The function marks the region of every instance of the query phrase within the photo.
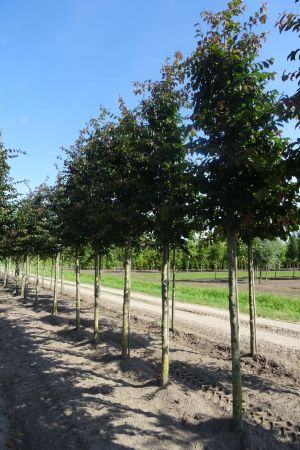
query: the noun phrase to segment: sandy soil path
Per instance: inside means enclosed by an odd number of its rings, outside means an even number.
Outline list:
[[[248,343],[246,336],[242,343],[242,358],[245,428],[241,435],[235,436],[230,431],[231,397],[228,321],[224,312],[181,304],[177,314],[177,330],[171,336],[170,353],[171,359],[170,368],[171,382],[167,388],[159,389],[157,381],[160,359],[159,300],[143,296],[137,299],[133,296],[131,359],[125,363],[120,359],[121,325],[120,291],[105,289],[101,306],[100,337],[98,344],[93,344],[91,330],[93,311],[91,286],[82,286],[82,330],[77,334],[74,329],[74,315],[73,284],[66,283],[65,288],[71,295],[59,295],[59,317],[51,318],[51,292],[45,289],[41,294],[39,308],[34,308],[33,294],[26,301],[0,289],[0,384],[8,441],[0,434],[0,449],[13,448],[23,450],[62,450],[139,449],[274,450],[300,449],[300,404],[299,331],[296,325],[290,329],[290,324],[262,322],[260,331],[293,340],[294,347],[265,338],[260,339],[260,353],[254,361],[247,354]]]

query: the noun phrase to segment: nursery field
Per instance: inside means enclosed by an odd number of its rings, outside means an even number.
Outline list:
[[[47,11],[29,0],[23,9],[5,6],[0,38],[5,67],[1,103],[0,162],[0,450],[300,450],[300,234],[299,211],[300,183],[299,121],[300,71],[294,64],[300,55],[298,41],[300,17],[296,10],[300,0],[290,0],[283,13],[274,3],[230,0],[218,12],[212,2],[200,2],[196,15],[187,2],[139,2],[139,8],[132,2],[93,2],[48,2]],[[2,128],[8,130],[8,145],[2,139]],[[94,118],[89,112],[100,102]],[[196,40],[190,50],[190,31]],[[272,46],[263,48],[269,34]],[[55,155],[54,169],[49,161]]]

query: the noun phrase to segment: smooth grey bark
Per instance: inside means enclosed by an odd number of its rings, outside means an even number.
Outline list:
[[[54,287],[53,295],[52,314],[54,316],[58,315],[57,314],[58,294],[58,281],[59,265],[60,255],[59,251],[56,255],[55,259],[54,272],[54,284],[53,289]]]
[[[128,241],[125,247],[124,272],[124,285],[123,308],[123,324],[122,347],[122,358],[130,358],[130,305],[131,283],[131,241]]]
[[[37,257],[36,272],[36,284],[35,301],[35,305],[37,308],[38,304],[39,293],[40,277],[40,257],[38,253]]]
[[[76,330],[79,331],[80,329],[80,260],[77,252],[75,262],[75,268],[76,288]]]
[[[176,284],[176,252],[174,247],[173,251],[172,260],[172,292],[171,311],[171,325],[170,330],[174,332],[175,328],[175,304]]]
[[[93,329],[94,337],[94,341],[97,341],[99,333],[99,312],[100,296],[101,268],[101,254],[100,256],[98,250],[96,250],[95,253],[95,259],[94,268],[95,272],[94,283],[94,320]]]
[[[248,278],[249,300],[250,336],[250,352],[252,357],[256,356],[257,351],[256,328],[256,307],[255,286],[255,282],[253,262],[253,250],[252,241],[248,241]]]
[[[234,431],[239,431],[242,426],[242,382],[241,378],[240,355],[239,323],[239,307],[238,300],[237,277],[237,266],[236,243],[236,234],[229,226],[227,235],[228,247],[229,296],[230,330],[231,328],[231,347],[232,369],[232,385],[233,401],[232,422]]]
[[[169,245],[165,244],[163,247],[162,258],[162,349],[161,370],[161,374],[160,379],[162,387],[167,384],[169,380],[169,280],[168,276],[169,256]]]

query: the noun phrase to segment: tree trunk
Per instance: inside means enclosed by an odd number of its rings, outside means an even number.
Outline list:
[[[64,269],[63,260],[62,258],[61,265],[61,287],[60,291],[62,295],[64,292]]]
[[[3,287],[4,285],[5,279],[7,275],[7,258],[5,258],[4,272],[3,277]]]
[[[30,274],[31,259],[28,255],[26,258],[26,268],[25,283],[25,287],[24,296],[25,300],[27,299],[29,290]]]
[[[19,293],[19,286],[20,268],[20,264],[18,256],[16,259],[15,270],[15,276],[14,281],[15,289],[15,293],[18,297]]]
[[[46,260],[44,260],[43,262],[43,266],[42,281],[42,288],[44,289],[45,284],[45,280],[46,264]]]
[[[163,386],[167,384],[169,379],[169,281],[168,276],[169,254],[169,247],[166,243],[163,248],[162,263],[162,349],[161,372],[161,385]]]
[[[256,310],[255,287],[254,273],[253,262],[253,252],[252,241],[248,241],[248,275],[249,297],[249,304],[250,326],[250,352],[252,357],[256,356],[257,351],[256,332]]]
[[[54,260],[55,259],[51,258],[51,268],[50,283],[50,290],[52,290],[53,286],[53,274],[54,264]]]
[[[35,301],[35,305],[37,308],[38,304],[39,289],[40,279],[39,280],[40,272],[40,257],[38,253],[37,257],[36,274],[36,286]]]
[[[232,411],[233,427],[234,431],[240,430],[242,426],[242,384],[241,379],[240,356],[239,327],[239,309],[237,291],[237,268],[236,245],[236,234],[232,229],[228,228],[228,259],[229,281],[229,309],[230,317],[231,339],[232,376],[233,402],[233,413]]]
[[[259,284],[261,284],[262,276],[262,270],[260,267],[259,272]]]
[[[100,295],[100,291],[101,269],[101,256],[98,251],[95,251],[95,269],[94,290],[94,324],[93,329],[94,337],[94,341],[97,341],[99,332],[99,311]]]
[[[124,286],[123,309],[123,325],[122,348],[122,358],[130,358],[130,305],[131,283],[131,241],[129,240],[125,248],[124,274]]]
[[[58,283],[59,265],[60,255],[59,251],[56,255],[55,259],[54,276],[54,288],[53,297],[52,312],[52,316],[56,316],[57,314],[58,293]]]
[[[3,287],[6,288],[7,286],[8,279],[9,275],[10,265],[10,257],[8,257],[5,261],[5,270],[3,283]]]
[[[79,331],[80,329],[80,262],[78,253],[76,253],[75,269],[76,281],[76,330]]]
[[[27,255],[25,260],[26,262],[26,263],[22,262],[22,270],[21,287],[21,297],[25,298],[24,297],[25,293],[26,275],[26,270],[27,260]]]
[[[175,257],[176,255],[175,248],[173,249],[172,262],[172,300],[171,309],[172,307],[171,316],[171,327],[170,329],[173,333],[175,329],[175,303],[176,283],[176,271],[175,273],[176,267],[176,261]]]

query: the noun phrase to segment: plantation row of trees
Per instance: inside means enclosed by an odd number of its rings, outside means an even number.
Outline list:
[[[137,259],[145,252],[150,252],[150,268],[159,266],[157,255],[159,251],[162,274],[162,349],[160,379],[161,385],[167,385],[169,378],[169,292],[170,252],[177,252],[176,265],[185,245],[188,249],[185,254],[193,254],[191,234],[202,235],[209,232],[218,237],[213,244],[195,246],[203,265],[211,264],[215,269],[227,253],[231,340],[233,400],[233,426],[237,431],[242,425],[242,388],[240,364],[238,293],[237,284],[237,243],[243,242],[239,249],[247,248],[247,260],[249,275],[249,300],[252,356],[256,352],[254,268],[259,248],[264,247],[267,238],[276,245],[299,226],[298,210],[299,172],[293,161],[298,157],[294,146],[281,136],[281,125],[292,116],[288,102],[280,99],[276,91],[267,89],[267,83],[276,76],[270,70],[273,60],[258,62],[259,53],[265,39],[265,33],[254,32],[255,26],[266,23],[266,9],[264,5],[244,23],[237,19],[245,13],[242,0],[228,2],[228,8],[218,13],[202,12],[206,33],[197,28],[197,45],[193,53],[184,60],[179,52],[163,66],[160,80],[135,83],[135,93],[139,99],[136,109],[128,109],[123,100],[119,98],[119,115],[115,115],[102,107],[98,117],[91,120],[73,145],[64,151],[64,162],[53,188],[44,184],[19,201],[9,201],[7,155],[2,148],[3,159],[1,219],[2,229],[1,254],[6,262],[5,281],[12,259],[14,263],[16,293],[27,296],[31,257],[36,258],[36,307],[38,303],[40,280],[40,261],[51,258],[55,261],[52,315],[58,313],[58,272],[62,254],[67,259],[73,258],[76,275],[76,328],[80,329],[80,266],[87,253],[93,255],[95,276],[93,335],[98,340],[101,291],[101,269],[113,251],[124,255],[124,290],[122,354],[124,358],[130,357],[130,294],[132,255]],[[20,280],[20,263],[25,267]]]

